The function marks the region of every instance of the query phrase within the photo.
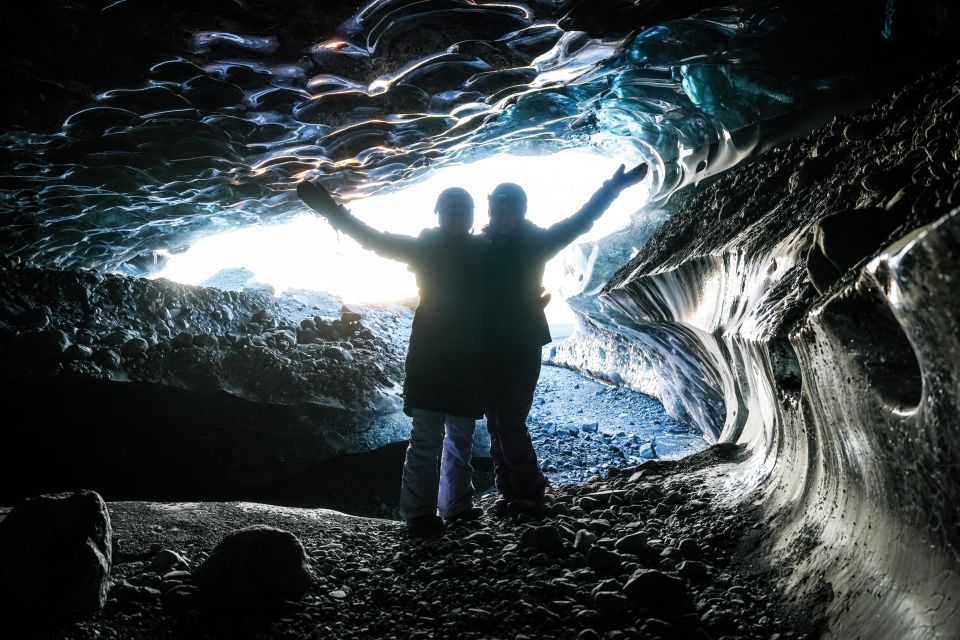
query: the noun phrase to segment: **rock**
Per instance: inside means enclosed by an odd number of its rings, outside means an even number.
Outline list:
[[[842,273],[879,249],[899,223],[897,217],[879,209],[850,209],[831,214],[820,221],[814,229],[814,239],[824,256]]]
[[[629,607],[629,601],[627,597],[621,593],[609,591],[602,591],[594,594],[594,604],[597,610],[603,612],[618,611]]]
[[[647,543],[647,535],[641,532],[637,532],[623,537],[617,540],[615,544],[615,549],[620,552],[624,553],[639,554],[651,550]]]
[[[849,141],[854,141],[867,140],[877,135],[884,127],[883,123],[878,121],[868,121],[864,122],[855,122],[848,125],[843,129],[843,136]]]
[[[264,323],[265,321],[272,320],[273,316],[272,312],[265,308],[261,308],[253,313],[251,317],[252,322],[260,323]]]
[[[586,433],[597,433],[599,426],[597,422],[589,422],[587,423],[581,423],[581,429]]]
[[[871,192],[894,192],[905,186],[910,178],[908,168],[902,165],[899,165],[891,168],[871,173],[861,180],[861,184],[864,189]]]
[[[329,346],[324,349],[322,353],[327,358],[340,362],[345,362],[353,358],[344,350],[337,346]]]
[[[190,608],[195,605],[198,599],[199,590],[197,586],[188,584],[181,584],[173,587],[166,592],[162,597],[162,603],[165,608],[172,610],[182,610]]]
[[[585,496],[580,498],[577,504],[581,508],[586,512],[590,512],[603,507],[604,505],[602,501],[596,498],[589,496]]]
[[[617,553],[596,545],[589,548],[587,559],[588,566],[598,572],[611,572],[620,568],[623,558]]]
[[[290,532],[264,525],[255,525],[229,533],[216,547],[209,556],[194,572],[194,580],[204,594],[231,607],[262,606],[284,599],[297,599],[306,592],[312,581],[307,554],[300,540]]]
[[[527,528],[520,537],[520,544],[524,546],[530,547],[547,552],[555,552],[561,550],[563,541],[560,532],[555,526],[549,525]]]
[[[675,626],[668,622],[654,618],[649,618],[643,624],[640,630],[641,636],[646,637],[655,637],[659,636],[662,640],[673,640],[679,637]]]
[[[678,572],[689,577],[703,577],[708,574],[707,567],[701,562],[693,560],[683,560],[677,567]]]
[[[686,588],[684,582],[678,578],[669,575],[654,569],[640,569],[633,574],[624,587],[625,594],[632,599],[637,600],[671,601],[686,597]]]
[[[153,587],[134,585],[124,580],[119,583],[114,584],[110,591],[110,597],[123,604],[149,602],[160,598],[161,592]]]
[[[219,342],[216,336],[206,334],[198,334],[193,337],[192,342],[193,346],[201,348],[206,348],[219,347]]]
[[[69,361],[88,360],[93,357],[93,349],[88,346],[77,344],[71,344],[65,351],[62,358]]]
[[[100,496],[92,491],[83,490],[74,493],[50,494],[27,499],[13,509],[0,525],[0,600],[12,610],[42,611],[44,615],[79,615],[97,611],[103,607],[107,598],[112,549],[110,516],[106,505]]]
[[[55,329],[48,329],[42,331],[36,335],[35,342],[38,353],[41,357],[48,359],[52,359],[60,357],[67,349],[70,345],[69,339],[65,332]]]
[[[100,344],[110,347],[120,347],[130,340],[138,336],[134,332],[126,330],[117,330],[107,334],[100,340]]]
[[[593,533],[585,529],[580,529],[576,534],[574,544],[574,548],[579,551],[582,551],[588,548],[597,541],[597,536]]]
[[[176,348],[184,348],[189,347],[193,345],[193,334],[185,332],[181,332],[174,337],[171,341],[172,346]]]
[[[697,557],[700,552],[700,548],[695,540],[688,538],[683,538],[677,545],[677,547],[684,556],[688,558]]]
[[[832,262],[825,256],[820,248],[817,244],[813,244],[807,252],[806,263],[807,277],[818,293],[822,294],[841,278],[842,274]]]
[[[362,321],[362,315],[358,312],[345,305],[343,305],[341,309],[341,321],[345,323],[354,323]]]
[[[148,350],[149,346],[147,340],[137,337],[126,342],[121,349],[121,354],[125,357],[135,357],[143,354]]]
[[[189,568],[189,564],[185,558],[173,550],[163,549],[153,558],[148,566],[148,570],[162,575],[166,574],[174,570],[179,569],[183,570]]]
[[[120,355],[112,349],[106,348],[100,348],[95,351],[93,356],[94,362],[107,369],[115,370],[120,368],[121,360]]]
[[[307,344],[312,343],[320,337],[316,329],[308,328],[302,328],[297,333],[296,339],[298,344]]]

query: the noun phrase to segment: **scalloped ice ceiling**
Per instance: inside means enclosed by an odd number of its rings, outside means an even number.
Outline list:
[[[291,189],[299,179],[319,179],[347,200],[398,189],[441,168],[503,153],[544,153],[580,147],[627,162],[650,161],[649,192],[660,199],[679,187],[729,167],[776,138],[776,122],[837,101],[857,83],[848,48],[879,29],[836,7],[819,22],[812,3],[741,2],[720,9],[703,2],[489,2],[482,0],[374,0],[330,33],[315,33],[313,41],[281,42],[306,30],[232,33],[214,28],[196,32],[187,50],[143,68],[143,82],[101,92],[89,105],[67,116],[56,133],[18,130],[1,134],[3,244],[0,249],[41,263],[142,273],[150,270],[155,250],[183,250],[197,236],[266,220],[281,221],[304,209]]]

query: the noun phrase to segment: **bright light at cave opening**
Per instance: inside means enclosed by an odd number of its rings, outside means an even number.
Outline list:
[[[256,225],[199,239],[184,253],[171,255],[164,269],[154,276],[188,284],[203,284],[216,274],[232,269],[245,269],[253,274],[252,280],[272,284],[278,295],[289,288],[329,292],[347,303],[391,302],[417,296],[416,280],[403,264],[379,257],[333,229],[304,205],[304,214],[284,223]],[[433,207],[439,191],[452,186],[464,187],[473,195],[476,205],[474,232],[478,232],[487,223],[486,196],[500,182],[518,182],[528,194],[528,219],[544,228],[575,213],[616,169],[622,163],[615,159],[579,150],[568,150],[545,156],[503,155],[441,170],[424,181],[392,193],[373,196],[348,203],[351,212],[376,229],[417,236],[421,229],[437,225]],[[631,215],[646,202],[648,194],[646,181],[625,191],[588,233],[573,244],[599,239],[627,225]],[[573,322],[573,314],[559,293],[564,281],[564,259],[571,254],[565,250],[547,265],[543,284],[554,297],[545,311],[556,335]]]

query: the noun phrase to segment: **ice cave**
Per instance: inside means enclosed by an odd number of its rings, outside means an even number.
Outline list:
[[[956,639],[960,633],[960,14],[948,0],[331,0],[297,3],[227,0],[198,3],[54,0],[10,5],[2,22],[0,140],[0,346],[3,414],[0,477],[0,618],[8,638],[573,639]],[[511,303],[510,269],[529,264],[541,293],[523,299],[550,334],[525,351],[497,339],[528,321]],[[466,397],[470,412],[413,400],[424,395]],[[556,238],[568,233],[551,251],[515,238]],[[436,253],[401,260],[389,246]],[[472,346],[451,356],[444,340]]]

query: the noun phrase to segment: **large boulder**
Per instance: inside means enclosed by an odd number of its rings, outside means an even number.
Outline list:
[[[312,581],[307,554],[300,540],[290,532],[265,525],[255,525],[229,533],[216,547],[211,554],[194,572],[194,581],[200,588],[205,597],[219,604],[238,608],[263,607],[284,599],[297,599],[307,591]]]
[[[109,575],[111,568],[111,524],[107,507],[100,495],[92,491],[82,490],[74,493],[44,495],[27,499],[13,509],[0,524],[0,605],[12,612],[39,611],[56,616],[73,616],[97,611],[103,607],[107,597]]]

